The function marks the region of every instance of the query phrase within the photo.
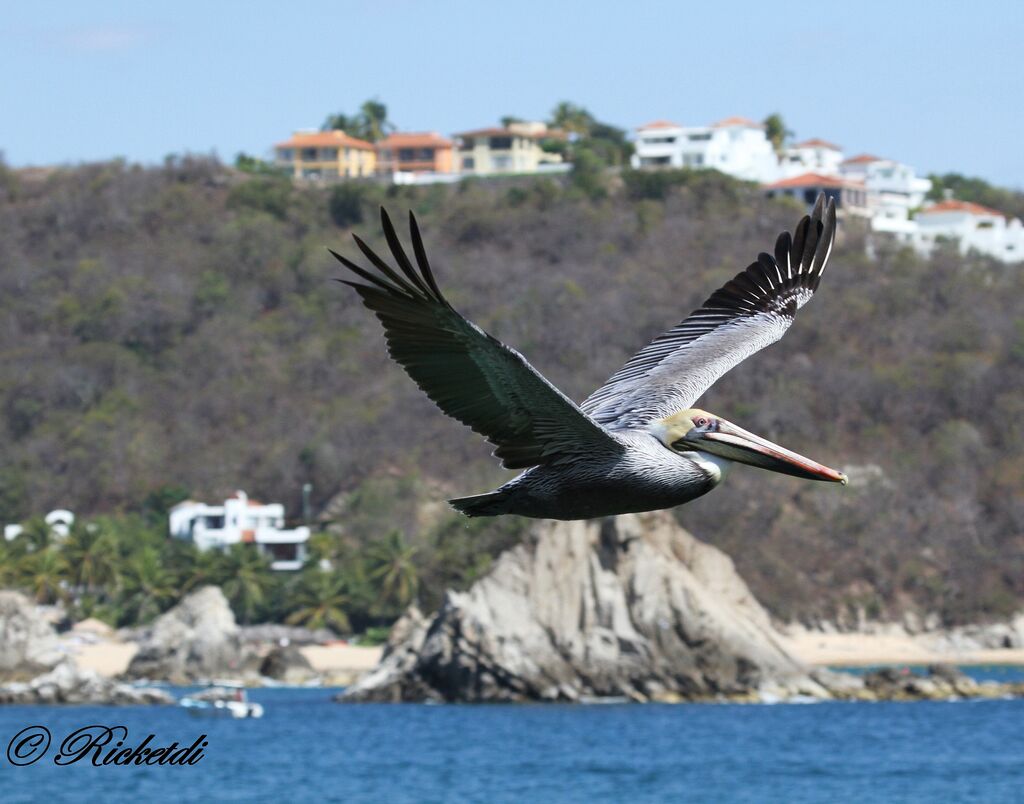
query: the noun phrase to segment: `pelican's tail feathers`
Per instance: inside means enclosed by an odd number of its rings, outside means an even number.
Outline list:
[[[500,489],[488,493],[452,499],[448,501],[451,506],[461,513],[468,517],[497,516],[508,512],[509,496],[507,490]]]

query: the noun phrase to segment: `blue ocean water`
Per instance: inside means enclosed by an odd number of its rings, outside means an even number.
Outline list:
[[[675,801],[728,802],[957,801],[1024,802],[1024,701],[743,705],[340,705],[329,702],[334,690],[277,688],[252,691],[251,698],[264,704],[267,714],[259,721],[198,718],[177,707],[63,707],[15,706],[0,708],[0,802],[45,801],[154,801],[514,802]],[[205,733],[205,756],[194,766],[173,767],[55,766],[51,760],[64,736],[90,723],[127,726],[129,746],[154,733],[152,745],[189,744]],[[3,753],[12,737],[28,725],[44,725],[54,736],[48,754],[31,766],[13,767]],[[1021,678],[1020,671],[996,671],[978,675]]]

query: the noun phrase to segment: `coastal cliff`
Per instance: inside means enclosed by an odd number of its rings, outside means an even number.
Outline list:
[[[813,695],[827,694],[811,673],[787,652],[766,611],[761,607],[724,553],[691,537],[666,511],[585,522],[538,522],[527,541],[502,555],[490,573],[465,593],[448,592],[439,612],[427,620],[413,608],[395,626],[380,665],[340,696],[344,701],[524,701],[529,700],[572,701],[621,696],[633,700],[691,700],[748,695],[766,687]]]

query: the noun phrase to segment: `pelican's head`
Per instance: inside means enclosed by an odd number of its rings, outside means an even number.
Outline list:
[[[676,452],[697,452],[807,479],[847,483],[846,475],[795,453],[747,431],[718,416],[699,409],[689,409],[659,420],[652,429],[665,445]]]

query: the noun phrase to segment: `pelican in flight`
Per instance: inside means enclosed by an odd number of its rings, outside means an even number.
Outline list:
[[[793,235],[784,231],[776,241],[774,256],[764,253],[679,324],[652,340],[579,406],[551,384],[522,355],[459,314],[446,300],[433,276],[414,215],[409,218],[414,262],[405,251],[386,212],[381,209],[382,227],[396,267],[389,265],[356,236],[355,243],[373,268],[363,267],[331,251],[360,281],[339,280],[351,286],[383,325],[389,354],[441,410],[487,438],[505,468],[525,470],[492,492],[449,500],[453,507],[469,517],[514,514],[528,517],[573,520],[668,508],[691,501],[718,486],[733,461],[807,479],[846,483],[847,476],[747,431],[717,415],[691,406],[717,379],[741,361],[782,337],[799,309],[813,296],[833,248],[836,225],[835,203],[821,195],[811,215],[801,218]]]

